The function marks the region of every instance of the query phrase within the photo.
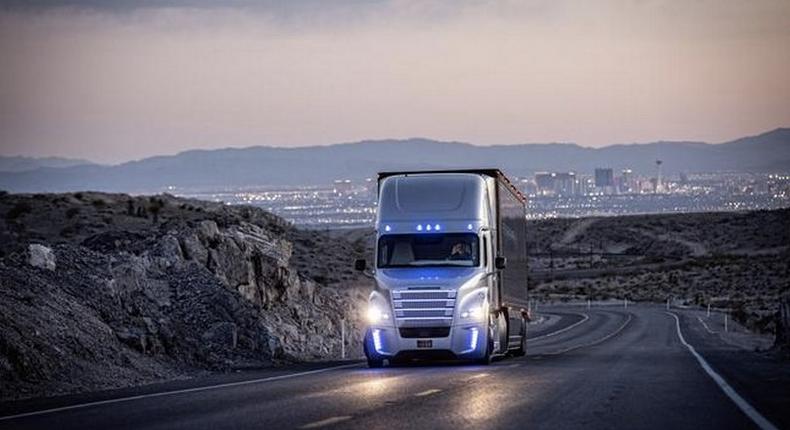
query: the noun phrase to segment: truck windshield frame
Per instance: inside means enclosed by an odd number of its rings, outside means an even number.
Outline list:
[[[480,267],[480,241],[477,233],[421,233],[417,234],[391,234],[381,236],[378,241],[377,258],[377,268],[408,268],[431,267]]]

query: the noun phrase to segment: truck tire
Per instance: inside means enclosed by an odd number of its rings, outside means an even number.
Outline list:
[[[512,355],[515,357],[520,357],[526,355],[526,351],[527,325],[525,318],[521,317],[521,337],[520,344],[519,348],[513,350]]]
[[[486,346],[486,350],[483,357],[476,360],[477,364],[483,365],[487,365],[491,364],[493,360],[494,348],[494,334],[493,329],[490,321],[491,317],[489,314],[488,318],[489,318],[487,338]]]
[[[490,332],[489,334],[487,344],[486,351],[483,357],[476,360],[476,363],[482,365],[490,365],[493,360],[493,339]]]

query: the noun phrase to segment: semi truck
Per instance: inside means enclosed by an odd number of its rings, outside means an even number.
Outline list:
[[[441,359],[461,359],[487,364],[497,357],[525,354],[529,315],[527,278],[526,199],[499,169],[468,169],[462,170],[384,172],[378,174],[378,208],[375,223],[375,252],[373,264],[368,265],[366,259],[356,260],[354,267],[374,279],[375,286],[369,297],[363,349],[369,366],[374,368],[410,360]]]

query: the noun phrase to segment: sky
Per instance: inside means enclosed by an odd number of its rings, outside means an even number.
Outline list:
[[[106,2],[99,0],[49,2],[0,0],[0,155],[63,156],[112,163],[199,148],[318,145],[372,139],[423,137],[484,145],[541,142],[569,142],[596,147],[619,143],[682,140],[721,142],[790,125],[790,2],[785,0],[602,1],[328,0],[261,1],[151,0]]]

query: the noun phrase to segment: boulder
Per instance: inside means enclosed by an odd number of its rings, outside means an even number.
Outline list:
[[[183,256],[181,250],[180,244],[175,234],[171,232],[163,236],[158,242],[154,254],[156,258],[155,260],[158,266],[163,269],[169,268],[183,261]]]
[[[247,258],[235,241],[227,237],[221,237],[221,238],[215,249],[210,249],[209,268],[213,272],[230,287],[235,289],[240,285],[249,284],[249,264]]]
[[[205,267],[208,262],[208,251],[195,233],[191,233],[180,237],[181,247],[184,253],[184,258],[188,260],[192,260],[196,261]]]
[[[28,249],[29,251],[29,257],[28,261],[30,265],[47,270],[54,271],[56,267],[56,258],[51,248],[40,244],[30,244]]]
[[[219,230],[216,222],[209,220],[204,220],[199,222],[197,228],[197,234],[200,241],[210,247],[212,243],[216,241],[216,239],[219,235]]]

